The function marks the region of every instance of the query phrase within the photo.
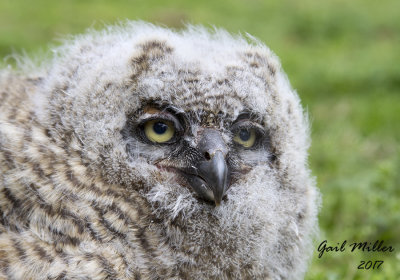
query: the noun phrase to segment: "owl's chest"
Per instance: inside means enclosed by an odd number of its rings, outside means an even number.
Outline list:
[[[267,270],[258,264],[257,259],[258,252],[256,239],[259,237],[256,231],[241,232],[240,227],[224,227],[219,224],[216,218],[210,218],[206,220],[195,219],[180,223],[180,221],[154,226],[148,228],[152,233],[160,242],[157,248],[164,252],[164,257],[168,256],[168,259],[172,260],[172,272],[176,272],[179,279],[255,279],[267,279]],[[169,269],[169,264],[165,263],[165,269]]]

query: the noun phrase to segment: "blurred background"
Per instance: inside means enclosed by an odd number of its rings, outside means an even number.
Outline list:
[[[297,90],[312,121],[312,146],[310,152],[310,164],[323,196],[323,203],[320,215],[321,237],[316,241],[314,255],[306,279],[400,279],[400,0],[334,0],[324,1],[314,0],[292,1],[233,0],[227,1],[208,0],[196,1],[172,0],[142,0],[138,1],[120,0],[107,1],[103,0],[38,0],[34,1],[12,0],[0,0],[0,65],[15,64],[9,54],[26,52],[30,56],[39,56],[47,51],[66,35],[82,33],[89,27],[100,28],[104,25],[127,19],[140,19],[180,29],[185,22],[225,28],[232,32],[247,32],[261,39],[279,56],[293,86]],[[395,248],[394,253],[351,253],[349,249],[342,253],[330,252],[318,259],[317,247],[325,239],[333,246],[346,240],[350,243],[381,240]],[[361,261],[384,260],[379,269],[357,270]]]

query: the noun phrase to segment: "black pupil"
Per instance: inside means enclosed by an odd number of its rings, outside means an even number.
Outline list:
[[[242,129],[241,131],[240,129],[239,136],[242,141],[247,141],[249,140],[251,135],[250,136],[250,131]]]
[[[160,135],[165,133],[167,131],[168,127],[168,125],[162,122],[155,122],[153,126],[153,129],[155,133],[160,134]]]

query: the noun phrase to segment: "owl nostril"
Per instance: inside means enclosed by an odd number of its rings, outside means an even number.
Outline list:
[[[204,155],[207,161],[208,159],[208,161],[211,160],[211,157],[209,153],[207,152],[205,152]]]

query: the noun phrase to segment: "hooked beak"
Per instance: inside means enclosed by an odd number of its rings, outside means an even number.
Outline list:
[[[200,162],[198,170],[199,170],[199,176],[207,183],[208,187],[212,190],[213,197],[214,203],[215,201],[216,206],[219,206],[223,197],[225,194],[227,187],[228,168],[224,156],[222,152],[218,150],[212,155],[210,155],[210,160]]]
[[[195,163],[191,172],[183,172],[186,178],[193,189],[200,197],[206,200],[215,202],[215,206],[219,206],[228,188],[229,170],[226,159],[227,148],[219,132],[212,129],[205,130],[197,148],[204,157],[203,159]]]

